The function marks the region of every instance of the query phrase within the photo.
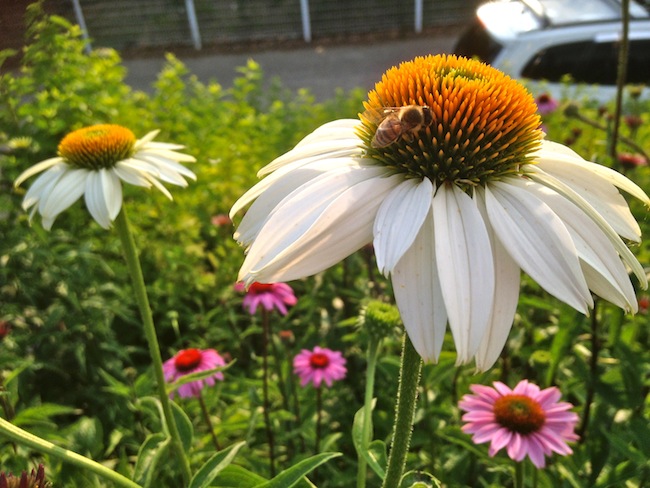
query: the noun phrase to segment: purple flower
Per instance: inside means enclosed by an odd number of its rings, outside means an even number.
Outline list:
[[[301,386],[305,386],[311,382],[316,388],[320,388],[322,381],[330,388],[334,380],[342,380],[348,371],[345,366],[346,360],[340,352],[317,346],[311,351],[304,349],[295,357],[293,362],[294,372],[301,378]]]
[[[574,406],[566,402],[558,402],[562,393],[553,386],[543,390],[523,379],[513,390],[500,382],[494,382],[494,388],[474,384],[470,388],[475,395],[465,395],[459,403],[459,408],[465,411],[462,420],[467,423],[462,427],[463,432],[473,434],[473,442],[477,444],[491,442],[488,455],[493,456],[501,449],[506,447],[508,456],[515,461],[522,461],[527,454],[537,468],[544,468],[545,458],[555,452],[561,455],[567,455],[573,453],[567,442],[579,439],[574,430],[578,417],[576,413],[567,411]]]
[[[284,283],[262,284],[264,283],[255,282],[250,285],[243,300],[243,305],[251,315],[254,315],[260,305],[267,311],[271,311],[275,308],[283,315],[287,314],[287,306],[292,306],[296,304],[297,300],[291,287]],[[245,291],[244,283],[237,283],[235,286],[238,291]]]
[[[547,115],[551,113],[557,109],[559,105],[559,102],[546,93],[543,93],[536,98],[535,101],[537,105],[539,114],[542,115]]]
[[[168,383],[172,383],[183,376],[193,373],[210,370],[221,366],[225,366],[225,360],[213,349],[200,350],[200,349],[191,348],[181,350],[173,357],[168,360],[163,364],[163,368],[165,379]],[[177,389],[179,396],[184,398],[189,397],[199,397],[202,389],[206,386],[213,386],[216,380],[224,380],[223,372],[216,372],[209,377],[184,384]],[[174,393],[172,392],[169,397],[173,397]]]

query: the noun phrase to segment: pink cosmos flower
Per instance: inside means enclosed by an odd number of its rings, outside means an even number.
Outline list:
[[[310,382],[319,389],[323,380],[328,387],[332,386],[333,381],[343,379],[347,372],[346,365],[346,359],[342,357],[341,352],[331,350],[327,348],[322,348],[317,346],[311,351],[304,349],[295,357],[293,362],[294,372],[301,378],[301,386],[305,386]]]
[[[275,308],[283,315],[288,314],[287,306],[292,306],[297,303],[297,299],[291,287],[284,283],[262,284],[264,283],[255,282],[250,285],[243,300],[243,305],[251,315],[255,314],[260,304],[266,311],[271,311]],[[236,283],[235,288],[239,291],[244,291],[246,286],[242,283]]]
[[[166,361],[163,365],[165,379],[169,384],[181,377],[193,373],[210,370],[221,366],[225,366],[225,360],[213,349],[200,350],[200,349],[192,348],[181,350],[173,357]],[[217,372],[209,377],[184,384],[176,390],[180,397],[199,397],[202,389],[206,386],[213,386],[215,383],[215,379],[220,380],[224,379],[223,373]],[[174,393],[172,392],[169,397],[173,397]]]
[[[559,105],[559,102],[546,93],[542,93],[535,100],[540,115],[546,115],[551,113],[557,109]]]
[[[493,456],[501,449],[506,447],[508,456],[515,461],[521,461],[527,454],[537,468],[544,468],[545,458],[555,452],[561,455],[567,455],[573,453],[567,442],[579,439],[574,430],[578,417],[576,413],[567,411],[574,406],[566,402],[558,402],[562,393],[553,386],[543,390],[523,379],[513,390],[500,382],[494,382],[494,388],[474,384],[470,388],[475,395],[465,395],[459,403],[459,407],[466,412],[461,419],[466,423],[462,428],[463,432],[473,434],[472,440],[477,444],[490,442],[489,455]]]

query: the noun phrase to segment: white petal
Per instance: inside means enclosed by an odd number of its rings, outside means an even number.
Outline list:
[[[54,220],[59,214],[69,207],[83,195],[85,188],[85,181],[89,172],[87,169],[72,169],[67,171],[58,179],[56,184],[48,196],[46,200],[42,201],[43,209],[40,213],[45,217]]]
[[[30,177],[51,167],[63,162],[63,158],[59,157],[55,157],[43,161],[29,168],[19,175],[15,181],[13,186],[17,187],[23,182]]]
[[[86,182],[85,199],[86,205],[93,218],[97,221],[99,225],[106,229],[110,228],[112,220],[111,216],[115,211],[115,207],[121,207],[121,191],[118,194],[114,187],[115,184],[120,185],[119,180],[116,175],[104,169],[96,171],[91,171],[88,176]],[[119,202],[117,200],[118,196],[120,197]]]
[[[372,240],[372,223],[381,202],[388,192],[401,181],[402,176],[382,177],[386,169],[379,167],[351,170],[341,178],[332,178],[330,174],[324,175],[298,189],[283,201],[269,218],[250,249],[240,272],[240,277],[248,282],[256,280],[266,282],[296,279],[317,273],[331,266]]]
[[[130,160],[125,160],[117,163],[113,169],[120,179],[132,185],[149,188],[152,186],[149,179],[144,176],[142,171],[131,165]]]
[[[447,316],[436,265],[433,218],[430,210],[413,243],[394,267],[391,278],[396,302],[409,337],[414,347],[425,362],[437,362],[443,344],[447,321]]]
[[[178,167],[183,168],[184,172],[189,173],[194,180],[196,176],[190,171],[178,164],[163,158],[151,155],[147,156],[141,155],[136,155],[134,158],[149,162],[155,165],[158,171],[158,178],[168,183],[183,187],[187,187],[187,183],[178,170]],[[174,163],[177,167],[173,167]]]
[[[609,180],[612,184],[640,200],[646,205],[650,205],[650,199],[644,190],[622,174],[608,167],[585,160],[575,152],[569,148],[561,144],[550,141],[543,141],[541,153],[543,157],[552,159],[559,153],[573,158],[572,161],[563,157],[562,160],[567,164],[573,164],[581,166],[590,172],[598,174],[604,178]],[[549,154],[554,152],[555,155]]]
[[[114,221],[121,209],[123,199],[121,182],[117,174],[112,170],[106,170],[105,193],[107,200],[107,207],[110,220]]]
[[[162,157],[169,160],[173,161],[191,163],[196,162],[196,158],[190,155],[183,153],[181,153],[164,148],[160,147],[161,148],[152,147],[151,144],[134,153],[134,157],[139,158],[140,155],[145,156],[153,156]]]
[[[627,310],[632,310],[638,305],[635,293],[627,272],[615,248],[608,238],[592,219],[569,200],[548,188],[536,183],[529,182],[525,184],[529,191],[533,193],[550,206],[553,211],[562,219],[571,235],[581,260],[584,261],[582,269],[588,273],[587,282],[590,288],[598,295]]]
[[[38,177],[30,187],[26,193],[23,200],[22,206],[25,210],[41,201],[44,195],[47,196],[61,175],[65,173],[69,169],[68,165],[62,163],[54,166]]]
[[[325,172],[334,171],[347,167],[354,168],[359,168],[357,161],[347,158],[338,158],[331,160],[325,160],[314,162],[308,165],[287,172],[282,168],[260,182],[252,188],[233,205],[231,212],[231,217],[248,201],[256,197],[254,202],[247,211],[235,233],[234,238],[244,246],[248,246],[257,235],[265,221],[273,210],[286,196],[299,187],[311,181]]]
[[[513,260],[494,233],[490,224],[486,225],[492,251],[495,273],[495,280],[493,306],[484,337],[475,356],[476,366],[479,371],[485,371],[492,367],[500,355],[505,345],[512,326],[517,307],[520,289],[520,269],[517,263]],[[485,221],[488,222],[487,213],[485,208],[484,195],[478,201],[480,209]]]
[[[433,200],[433,220],[435,232],[436,263],[450,327],[455,340],[458,355],[457,364],[466,363],[474,356],[483,338],[492,308],[495,276],[489,239],[483,219],[474,200],[454,185],[444,185],[438,188]]]
[[[582,160],[560,156],[539,158],[537,166],[545,172],[567,185],[593,206],[596,211],[601,214],[616,231],[621,236],[634,241],[640,241],[641,231],[624,198],[619,192],[614,184],[615,179],[603,175],[602,166]],[[599,171],[594,171],[597,167]]]
[[[262,177],[280,169],[285,166],[293,164],[305,165],[321,159],[326,159],[348,157],[360,157],[363,151],[358,147],[361,141],[357,138],[351,139],[333,141],[320,141],[303,146],[297,147],[277,158],[256,173],[258,177]]]
[[[433,193],[433,185],[427,177],[421,181],[410,179],[405,180],[392,191],[380,206],[373,230],[375,252],[379,271],[386,275],[391,272],[397,262],[411,245],[415,239],[425,218],[430,211]]]
[[[638,261],[609,223],[583,198],[571,188],[552,176],[547,174],[538,167],[533,167],[528,176],[535,181],[555,191],[566,198],[580,208],[586,215],[592,219],[614,246],[619,255],[630,268],[637,278],[644,289],[647,287],[647,276],[645,271]]]
[[[565,226],[546,204],[527,191],[507,183],[508,179],[501,182],[490,183],[486,189],[486,205],[491,225],[501,242],[521,268],[549,293],[568,304],[577,310],[587,314],[588,308],[594,305],[579,263],[577,251]]]
[[[159,133],[160,131],[158,128],[157,130],[151,131],[145,135],[145,136],[140,139],[136,141],[135,147],[136,151],[150,143]]]

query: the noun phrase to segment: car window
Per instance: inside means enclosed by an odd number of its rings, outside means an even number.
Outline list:
[[[583,41],[553,46],[536,53],[527,64],[522,72],[522,76],[535,80],[560,81],[566,74],[570,75],[575,82],[593,84],[616,85],[618,46],[618,42],[605,42]],[[650,40],[632,40],[630,44],[627,79],[627,83],[650,83]]]

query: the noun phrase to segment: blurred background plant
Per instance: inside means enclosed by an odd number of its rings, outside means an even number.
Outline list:
[[[20,206],[24,190],[13,190],[13,181],[25,168],[54,154],[59,140],[69,131],[97,122],[127,125],[138,135],[160,128],[160,139],[182,143],[199,162],[191,167],[199,179],[187,189],[175,192],[175,204],[163,204],[164,195],[125,190],[165,360],[182,348],[216,348],[227,361],[237,359],[224,380],[202,393],[221,447],[247,441],[232,465],[222,472],[221,484],[238,476],[268,476],[268,449],[262,412],[261,324],[242,309],[243,296],[232,288],[244,255],[232,238],[232,226],[223,218],[237,197],[257,180],[256,171],[327,120],[358,115],[365,92],[340,93],[326,103],[317,103],[308,91],[290,92],[274,81],[269,88],[258,65],[249,61],[230,90],[215,82],[201,83],[171,54],[150,95],[132,90],[124,83],[125,70],[116,51],[101,48],[86,55],[80,29],[59,17],[44,15],[36,5],[30,9],[29,30],[20,71],[0,73],[0,403],[4,419],[62,446],[91,457],[127,476],[153,480],[169,487],[168,466],[137,463],[138,452],[150,433],[160,429],[156,405],[141,399],[154,391],[145,342],[136,323],[137,311],[115,233],[107,233],[88,219],[79,202],[58,218],[51,233],[45,232],[37,221],[32,227]],[[537,476],[538,487],[643,486],[650,483],[650,358],[647,306],[634,318],[601,301],[590,319],[574,312],[525,279],[515,326],[501,359],[490,372],[476,375],[471,366],[457,368],[450,341],[437,365],[425,365],[408,468],[433,472],[446,487],[511,486],[511,465],[506,456],[488,457],[486,446],[476,446],[460,429],[460,413],[456,405],[471,384],[501,381],[512,387],[523,377],[543,387],[558,385],[581,419],[578,428],[581,439],[571,457],[554,457]],[[274,313],[270,330],[269,387],[277,465],[282,470],[313,454],[317,406],[313,395],[300,394],[291,373],[292,359],[301,349],[320,345],[342,352],[347,361],[348,377],[334,384],[323,400],[322,451],[340,451],[344,455],[317,468],[319,487],[349,486],[356,475],[356,456],[351,434],[355,412],[363,405],[367,332],[357,327],[358,314],[370,297],[390,300],[389,284],[376,273],[371,249],[363,249],[336,267],[316,277],[292,283],[298,302],[285,317]],[[584,157],[621,170],[647,191],[650,187],[648,162],[631,165],[609,158],[607,149],[612,107],[581,101],[577,108],[582,119],[563,109],[568,101],[560,100],[556,109],[542,115],[549,138],[568,144]],[[401,340],[397,333],[384,340],[375,378],[374,438],[386,443],[390,437]],[[0,468],[17,473],[43,462],[53,486],[103,486],[93,475],[0,439]],[[636,99],[633,91],[627,93],[621,135],[650,152],[650,102]],[[196,436],[190,460],[196,467],[213,454],[212,441],[197,401],[183,404]],[[648,211],[634,201],[630,203],[647,239],[635,251],[645,266],[650,264]],[[379,477],[369,469],[368,487],[379,485]],[[636,155],[635,148],[618,146]]]

